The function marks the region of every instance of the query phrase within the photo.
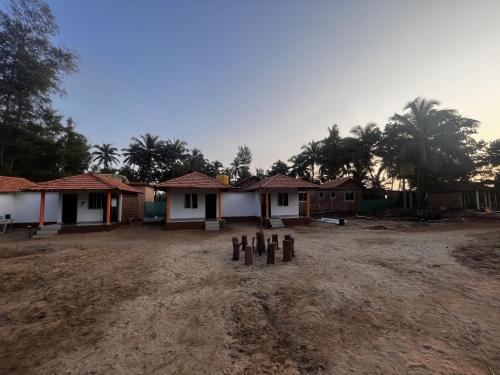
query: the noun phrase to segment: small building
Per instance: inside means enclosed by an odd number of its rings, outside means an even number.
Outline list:
[[[246,188],[247,191],[257,193],[256,201],[260,219],[264,226],[274,226],[273,222],[277,219],[282,222],[285,226],[310,223],[310,191],[319,187],[315,184],[280,174],[275,175],[263,179]],[[305,205],[305,210],[301,214],[300,205],[300,195],[304,195]]]
[[[353,179],[349,177],[329,181],[322,184],[319,189],[311,194],[311,210],[313,213],[332,212],[340,212],[344,213],[351,212],[358,212],[360,208],[364,186]]]
[[[136,182],[128,182],[127,184],[144,194],[144,202],[146,203],[155,202],[155,192],[156,188],[154,184],[150,183]]]
[[[448,182],[444,183],[438,183],[426,188],[426,202],[428,207],[452,210],[459,210],[468,209],[480,211],[486,208],[499,209],[499,192],[493,188],[478,182]]]
[[[108,230],[132,219],[141,219],[141,208],[143,204],[142,193],[118,179],[108,175],[92,174],[83,174],[44,182],[24,189],[26,191],[39,192],[40,196],[39,207],[39,226],[43,227],[46,223],[49,216],[56,215],[56,222],[61,225],[60,232]],[[56,207],[47,205],[47,196],[56,192],[58,199]]]
[[[183,176],[162,182],[157,187],[166,192],[166,211],[165,230],[180,229],[211,229],[216,230],[220,229],[220,223],[222,220],[222,192],[231,187],[213,178],[198,172],[193,172]]]
[[[5,220],[9,218],[14,226],[20,226],[35,225],[38,223],[40,196],[40,192],[33,192],[23,191],[23,189],[30,188],[37,184],[24,178],[5,176],[0,176],[0,218]],[[56,209],[58,202],[58,197],[57,193],[51,193],[46,195],[46,205],[50,212],[47,215],[47,222],[55,223],[57,220],[57,214]]]

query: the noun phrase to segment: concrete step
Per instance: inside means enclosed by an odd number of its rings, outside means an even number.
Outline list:
[[[272,228],[284,228],[284,225],[281,219],[279,218],[271,218],[270,217],[269,222]]]
[[[54,234],[50,234],[38,233],[32,237],[35,239],[44,238],[48,238],[54,236]]]
[[[210,231],[216,231],[220,230],[220,225],[218,221],[205,221],[205,230]]]
[[[58,229],[39,229],[38,231],[37,229],[37,234],[44,235],[54,235],[58,234]]]
[[[60,230],[61,228],[61,224],[52,224],[48,225],[44,225],[39,228],[42,230],[46,230],[44,229],[53,230]]]

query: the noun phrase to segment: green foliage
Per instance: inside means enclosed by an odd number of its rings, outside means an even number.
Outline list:
[[[238,151],[231,165],[232,170],[231,175],[234,181],[240,181],[252,176],[250,169],[250,165],[252,161],[252,154],[247,145],[241,145],[238,147]]]
[[[267,172],[267,176],[272,176],[278,174],[288,175],[289,169],[289,168],[288,164],[280,160],[277,160],[276,162],[272,164],[271,168]]]
[[[117,148],[112,145],[113,144],[108,143],[104,143],[101,145],[95,145],[92,147],[96,150],[92,152],[92,157],[94,162],[96,163],[97,167],[102,167],[100,170],[101,173],[112,173],[111,165],[118,164],[120,155]]]
[[[8,12],[0,11],[0,135],[0,173],[7,175],[19,175],[35,180],[42,180],[81,172],[87,168],[89,159],[87,141],[83,136],[75,132],[70,120],[66,127],[62,125],[61,118],[52,107],[52,96],[56,94],[63,95],[64,91],[60,83],[64,76],[76,71],[77,56],[64,47],[53,45],[52,38],[58,34],[58,28],[47,4],[40,0],[20,0],[11,2]]]

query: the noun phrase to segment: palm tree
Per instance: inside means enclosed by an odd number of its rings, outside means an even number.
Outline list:
[[[103,143],[102,145],[93,145],[94,150],[92,154],[93,161],[97,163],[97,167],[103,165],[103,169],[109,170],[112,165],[119,162],[118,158],[120,155],[117,148],[110,144]]]
[[[320,164],[321,154],[322,145],[320,141],[315,141],[313,140],[307,144],[302,146],[302,153],[307,161],[306,162],[310,168],[310,173],[313,180],[316,178],[315,168],[316,165]]]
[[[124,162],[130,165],[136,165],[138,168],[138,174],[140,179],[144,181],[150,181],[155,178],[154,174],[160,154],[160,149],[163,143],[157,136],[148,133],[137,138],[132,138],[132,142],[130,143],[128,148],[123,149]]]

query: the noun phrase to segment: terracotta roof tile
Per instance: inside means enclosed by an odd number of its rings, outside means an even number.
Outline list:
[[[246,189],[249,190],[256,190],[261,188],[266,189],[277,189],[281,188],[284,189],[288,188],[309,189],[314,189],[319,187],[318,185],[299,179],[287,176],[280,174],[276,174],[276,175],[269,177],[257,182],[251,186]]]
[[[24,178],[5,176],[0,176],[0,193],[17,192],[23,189],[31,187],[37,184]]]
[[[322,184],[320,188],[321,189],[331,190],[332,189],[337,189],[341,187],[346,183],[349,181],[351,181],[355,183],[361,187],[363,187],[363,186],[350,177],[345,177],[339,179],[328,181]]]
[[[217,179],[210,177],[198,172],[193,172],[183,176],[159,183],[159,188],[169,189],[182,188],[192,188],[215,189],[228,189],[231,187],[218,181]]]
[[[117,179],[108,176],[97,174],[82,174],[80,175],[72,176],[54,180],[39,183],[32,187],[31,187],[24,190],[39,191],[55,191],[78,190],[117,190],[136,193],[140,193],[139,191]]]

